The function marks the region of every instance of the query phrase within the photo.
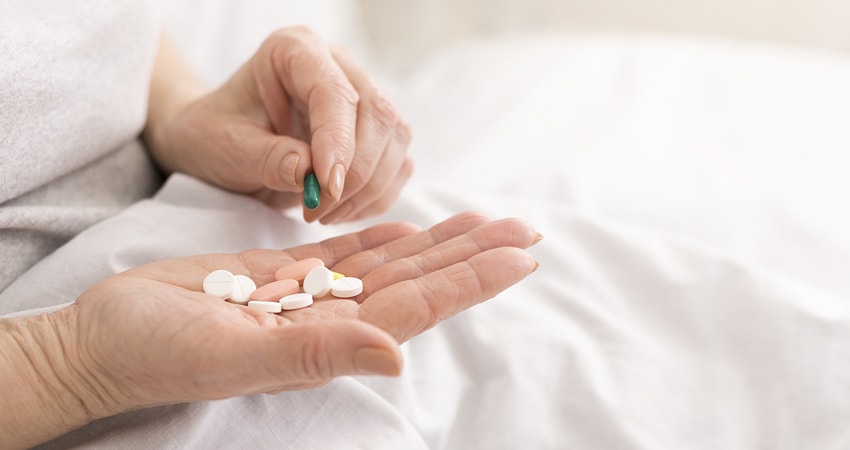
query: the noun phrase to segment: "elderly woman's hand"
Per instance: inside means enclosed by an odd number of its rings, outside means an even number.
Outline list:
[[[42,422],[57,414],[65,426],[80,426],[90,420],[141,407],[315,387],[343,374],[399,375],[403,363],[398,345],[445,319],[497,294],[536,270],[536,261],[524,250],[540,238],[528,223],[515,219],[492,221],[475,214],[462,214],[422,232],[411,224],[391,223],[285,251],[259,250],[167,260],[141,266],[110,278],[88,289],[72,306],[41,319],[48,331],[33,334],[14,322],[4,324],[19,337],[11,347],[0,346],[0,374],[11,365],[2,356],[27,354],[11,360],[24,361],[14,371],[23,389],[41,389],[36,398],[49,403],[37,411]],[[353,299],[320,298],[309,308],[270,314],[226,302],[201,291],[203,278],[211,271],[221,269],[249,276],[260,285],[273,281],[275,270],[300,259],[320,257],[331,270],[363,279],[364,293]],[[9,409],[16,404],[9,388],[0,404]],[[39,401],[19,402],[27,408],[37,408]],[[45,424],[36,431],[48,434],[52,425]],[[18,410],[21,420],[34,421]],[[0,376],[0,387],[9,381]]]
[[[329,46],[316,34],[305,28],[286,28],[271,35],[248,62],[219,89],[177,107],[175,99],[197,88],[177,85],[174,80],[181,77],[175,52],[165,42],[155,69],[147,136],[157,161],[167,170],[184,172],[225,188],[255,195],[274,206],[284,208],[300,204],[306,173],[314,172],[321,188],[320,206],[314,210],[304,209],[305,220],[327,223],[358,219],[383,212],[391,205],[412,172],[412,162],[406,151],[411,139],[410,127],[372,79],[343,50]]]

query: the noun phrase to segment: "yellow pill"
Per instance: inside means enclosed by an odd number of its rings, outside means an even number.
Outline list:
[[[333,280],[341,279],[347,277],[343,274],[335,272],[332,272],[333,276]]]

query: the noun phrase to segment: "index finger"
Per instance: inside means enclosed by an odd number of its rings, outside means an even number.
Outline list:
[[[355,151],[355,132],[359,95],[333,56],[328,46],[318,35],[306,28],[292,28],[279,33],[279,43],[272,52],[274,68],[283,87],[301,113],[306,113],[310,132],[310,140],[313,169],[326,196],[338,201],[341,195],[346,174]]]

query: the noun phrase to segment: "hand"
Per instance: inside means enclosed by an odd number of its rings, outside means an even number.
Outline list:
[[[308,172],[315,172],[321,188],[321,205],[315,210],[304,209],[305,220],[330,223],[367,217],[385,211],[395,199],[412,172],[412,162],[406,153],[411,137],[410,128],[373,80],[342,49],[330,47],[306,28],[288,28],[276,32],[265,41],[254,56],[223,86],[184,107],[165,123],[155,154],[158,161],[168,170],[184,172],[225,188],[255,195],[274,207],[285,208],[301,204],[304,178]]]
[[[402,364],[398,345],[447,318],[493,296],[530,274],[537,267],[534,259],[522,249],[536,242],[540,237],[527,223],[516,219],[490,221],[478,215],[464,214],[443,222],[425,232],[405,223],[390,223],[287,251],[253,250],[234,255],[220,254],[162,261],[142,266],[105,280],[85,292],[69,310],[74,319],[66,320],[79,350],[65,353],[81,355],[76,373],[88,374],[90,379],[62,384],[86,387],[84,397],[95,398],[87,409],[101,411],[100,416],[140,407],[313,387],[345,374],[399,374]],[[252,277],[260,286],[273,280],[275,270],[293,261],[318,256],[333,270],[363,279],[364,293],[354,299],[321,299],[308,308],[273,315],[230,303],[203,293],[201,283],[208,272],[222,268]]]

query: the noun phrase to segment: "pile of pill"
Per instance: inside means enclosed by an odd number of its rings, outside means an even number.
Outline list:
[[[282,267],[275,272],[275,281],[258,288],[252,279],[243,275],[235,275],[230,271],[221,269],[210,272],[203,280],[203,289],[205,293],[224,299],[230,302],[271,313],[279,313],[285,310],[292,310],[307,307],[313,304],[314,299],[323,297],[329,294],[338,298],[352,298],[362,293],[363,285],[360,279],[353,277],[346,277],[327,268],[322,260],[317,258],[307,258]]]

